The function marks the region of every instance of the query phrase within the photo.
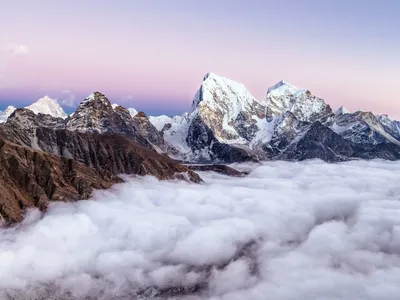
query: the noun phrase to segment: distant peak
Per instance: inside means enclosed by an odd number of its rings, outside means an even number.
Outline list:
[[[351,112],[348,110],[343,106],[341,106],[335,113],[335,115],[339,115],[348,114]]]
[[[291,93],[302,91],[295,86],[284,80],[282,80],[277,83],[269,88],[268,87],[267,94],[268,94],[274,91],[278,91],[281,93],[287,91]]]
[[[10,105],[10,107],[9,105],[3,113],[5,116],[10,116],[16,109],[16,107]]]
[[[46,95],[27,107],[26,108],[37,114],[41,113],[42,114],[47,114],[57,118],[62,118],[64,119],[68,117],[62,108],[58,103],[57,100],[53,99]]]

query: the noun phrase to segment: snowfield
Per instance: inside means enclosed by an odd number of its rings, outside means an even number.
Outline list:
[[[400,299],[400,162],[374,161],[358,161],[336,164],[327,164],[317,160],[298,163],[284,162],[267,162],[260,165],[241,165],[236,167],[252,170],[246,178],[233,178],[213,173],[200,173],[206,183],[200,185],[177,182],[160,182],[150,177],[132,179],[109,190],[96,192],[92,200],[53,204],[46,216],[31,210],[23,223],[14,228],[0,229],[0,299],[84,299],[135,299],[164,298],[185,299],[267,299],[272,300],[329,299]]]

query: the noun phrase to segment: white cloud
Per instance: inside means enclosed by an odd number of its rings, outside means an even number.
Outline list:
[[[59,104],[64,106],[71,107],[75,106],[76,102],[76,97],[73,93],[72,91],[65,89],[67,90],[62,90],[61,93],[60,100],[58,100]]]
[[[55,203],[43,218],[38,211],[31,211],[23,224],[14,228],[0,230],[0,298],[31,299],[45,299],[49,294],[55,299],[82,299],[88,294],[97,299],[131,299],[135,291],[145,291],[144,295],[150,296],[174,287],[190,287],[193,294],[181,299],[266,299],[278,300],[311,299],[398,299],[400,294],[398,279],[400,275],[400,172],[400,162],[360,161],[338,164],[326,164],[315,160],[301,163],[269,162],[256,168],[247,178],[232,178],[210,173],[202,174],[206,183],[202,185],[188,184],[180,182],[159,182],[153,178],[135,178],[110,190],[97,192],[92,200],[73,203]],[[64,296],[70,291],[71,298]]]

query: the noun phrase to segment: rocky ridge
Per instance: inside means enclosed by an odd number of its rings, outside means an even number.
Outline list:
[[[252,160],[277,159],[307,159],[316,158],[331,162],[353,159],[366,159],[381,158],[394,160],[400,158],[400,122],[391,120],[387,115],[377,116],[370,112],[359,111],[352,114],[342,106],[335,113],[323,99],[313,95],[311,91],[298,88],[287,82],[281,81],[269,88],[263,101],[257,101],[243,85],[210,72],[205,77],[193,100],[192,111],[182,117],[164,118],[153,117],[149,119],[163,133],[166,143],[180,151],[169,154],[184,160],[205,163],[228,163]]]
[[[99,93],[94,93],[93,96],[83,101],[74,115],[65,119],[54,117],[48,114],[36,113],[27,108],[17,109],[9,116],[7,122],[0,125],[0,192],[0,219],[6,222],[17,222],[22,220],[24,211],[28,208],[35,207],[45,210],[50,201],[71,201],[89,198],[93,189],[109,188],[112,184],[122,181],[119,174],[129,174],[142,176],[150,175],[160,179],[176,180],[175,179],[198,183],[202,180],[196,173],[166,156],[157,153],[151,142],[163,143],[161,135],[142,113],[134,120],[126,109],[119,107],[112,109],[107,98]],[[155,136],[151,135],[151,130],[155,131]]]

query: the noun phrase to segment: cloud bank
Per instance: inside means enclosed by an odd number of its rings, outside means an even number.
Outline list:
[[[24,222],[18,227],[0,230],[0,299],[116,299],[155,298],[166,299],[270,299],[274,300],[309,299],[399,299],[400,295],[400,184],[400,162],[362,161],[328,165],[317,160],[299,163],[271,162],[255,167],[247,178],[231,178],[211,173],[201,173],[206,184],[198,185],[176,182],[159,182],[149,177],[132,179],[109,190],[96,192],[92,200],[66,204],[60,203],[52,205],[49,212],[43,216],[37,211],[31,211]]]

